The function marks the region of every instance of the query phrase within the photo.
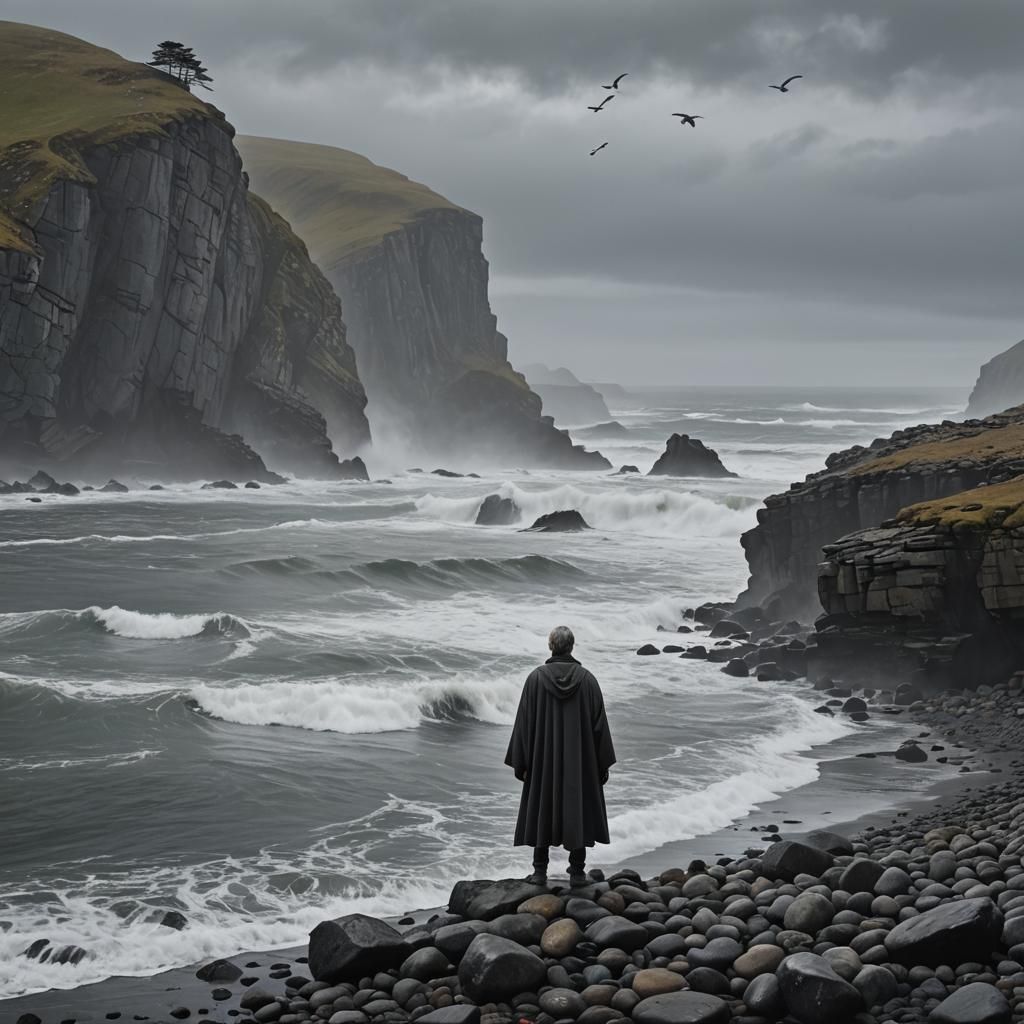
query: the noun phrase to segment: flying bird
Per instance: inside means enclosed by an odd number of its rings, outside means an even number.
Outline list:
[[[679,112],[671,114],[673,116],[681,118],[680,124],[688,124],[692,127],[696,127],[695,123],[696,119],[704,119],[702,115],[694,115],[683,113],[677,113]]]
[[[805,76],[797,74],[789,77],[780,85],[770,85],[770,87],[784,93],[789,91],[788,86],[794,80],[803,78]]]
[[[604,142],[589,153],[591,157],[595,155],[604,148],[608,145],[608,141]]]
[[[600,112],[603,108],[606,103],[614,99],[616,97],[613,95],[606,97],[596,106],[588,106],[587,110],[588,109],[594,112]]]
[[[609,90],[619,90],[619,84],[624,77],[627,77],[628,73],[623,73],[616,77],[613,81],[611,85],[603,85],[602,88]]]

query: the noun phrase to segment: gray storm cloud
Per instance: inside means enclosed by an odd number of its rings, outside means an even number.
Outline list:
[[[158,39],[179,37],[197,48],[216,78],[214,100],[242,131],[342,145],[403,171],[483,215],[498,314],[520,361],[558,353],[593,377],[636,376],[637,362],[713,380],[719,352],[751,353],[770,343],[779,376],[828,373],[831,345],[879,342],[921,381],[968,383],[978,363],[1023,334],[1020,227],[1024,201],[1024,142],[1019,113],[1024,5],[1014,0],[846,0],[633,0],[614,3],[603,0],[321,0],[148,3],[5,0],[0,16],[57,27],[142,60]],[[621,95],[598,116],[584,108],[605,94],[599,85],[628,70]],[[696,129],[681,128],[667,115],[681,108],[706,115]],[[784,97],[766,87],[794,72],[806,76]],[[720,367],[741,379],[751,360],[734,358]],[[943,346],[943,359],[919,358],[929,340]],[[716,358],[693,365],[702,345],[715,346]],[[602,140],[610,145],[592,160],[586,154]],[[867,382],[871,368],[844,368]]]

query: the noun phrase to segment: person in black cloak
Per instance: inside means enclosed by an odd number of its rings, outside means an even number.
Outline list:
[[[534,847],[533,872],[527,879],[535,884],[546,884],[550,846],[560,846],[569,850],[569,877],[571,886],[585,886],[586,847],[610,842],[603,788],[616,759],[601,691],[596,678],[573,657],[574,637],[569,627],[559,626],[552,630],[547,641],[552,655],[545,664],[532,671],[525,682],[505,760],[523,786],[513,845]]]

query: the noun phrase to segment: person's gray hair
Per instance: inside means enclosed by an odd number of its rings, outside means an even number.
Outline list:
[[[563,655],[571,653],[574,647],[575,639],[571,630],[566,626],[556,626],[550,633],[548,639],[548,645],[550,650],[553,655]]]

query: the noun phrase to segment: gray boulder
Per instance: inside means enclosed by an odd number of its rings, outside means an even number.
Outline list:
[[[885,937],[884,945],[893,962],[908,966],[922,965],[932,967],[943,965],[957,966],[967,962],[985,962],[998,946],[1003,925],[1003,916],[989,897],[977,897],[944,904],[900,923]]]
[[[599,949],[620,949],[628,954],[642,948],[649,940],[651,934],[641,925],[620,916],[614,915],[594,921],[586,930],[584,938],[597,945]]]
[[[859,858],[850,863],[845,869],[839,879],[839,888],[849,893],[866,892],[874,892],[874,886],[885,872],[885,867],[876,861],[868,858]]]
[[[750,1011],[758,1016],[774,1020],[782,1015],[784,1011],[784,1004],[781,990],[777,977],[773,974],[763,974],[750,981],[743,995],[743,1000]]]
[[[836,973],[824,958],[812,953],[803,952],[791,955],[782,962],[776,974],[787,1011],[804,1024],[821,1024],[826,1021],[835,1023],[850,1020],[865,1007],[860,992]]]
[[[548,920],[539,914],[525,913],[512,913],[502,915],[490,922],[487,933],[514,941],[521,945],[534,945],[539,943],[544,932],[548,925]]]
[[[496,936],[481,934],[470,944],[459,965],[458,976],[464,994],[477,1003],[496,1002],[507,999],[524,992],[536,992],[546,981],[547,969],[543,960],[515,942]]]
[[[992,985],[981,982],[972,982],[957,990],[940,1003],[928,1016],[929,1024],[1010,1024],[1012,1013],[1010,1005],[1001,991]]]
[[[704,947],[690,949],[686,956],[691,968],[704,967],[709,967],[719,971],[725,971],[743,952],[743,947],[734,939],[725,936],[711,939]]]
[[[846,837],[838,833],[827,830],[813,830],[807,834],[805,841],[807,845],[817,848],[835,856],[853,855],[853,843]]]
[[[407,979],[413,979],[423,982],[446,976],[449,972],[449,959],[441,950],[431,946],[426,946],[411,953],[402,963],[399,970],[400,976]]]
[[[726,469],[715,451],[707,447],[698,439],[676,433],[667,440],[665,451],[659,458],[649,472],[648,476],[663,475],[681,477],[734,477],[738,475]]]
[[[467,1004],[458,1004],[433,1010],[417,1019],[422,1024],[479,1024],[481,1015],[479,1007]]]
[[[635,1024],[726,1024],[730,1018],[729,1006],[721,999],[716,996],[689,991],[683,991],[652,996],[643,1000],[635,1006],[632,1012],[632,1018]]]
[[[805,892],[796,897],[786,910],[784,917],[784,929],[799,931],[814,936],[819,931],[831,923],[836,910],[830,900],[819,893]]]
[[[818,878],[833,865],[833,858],[831,854],[803,843],[787,840],[783,840],[772,845],[762,857],[762,872],[768,879],[780,879],[790,882],[799,874],[807,874]]]
[[[310,934],[308,955],[309,967],[314,979],[332,984],[369,975],[400,965],[412,952],[400,933],[383,921],[361,914],[351,914],[338,919],[321,922]]]
[[[481,921],[467,921],[441,927],[433,935],[434,945],[453,963],[457,964],[466,950],[478,934],[486,932],[488,928],[488,923]]]

